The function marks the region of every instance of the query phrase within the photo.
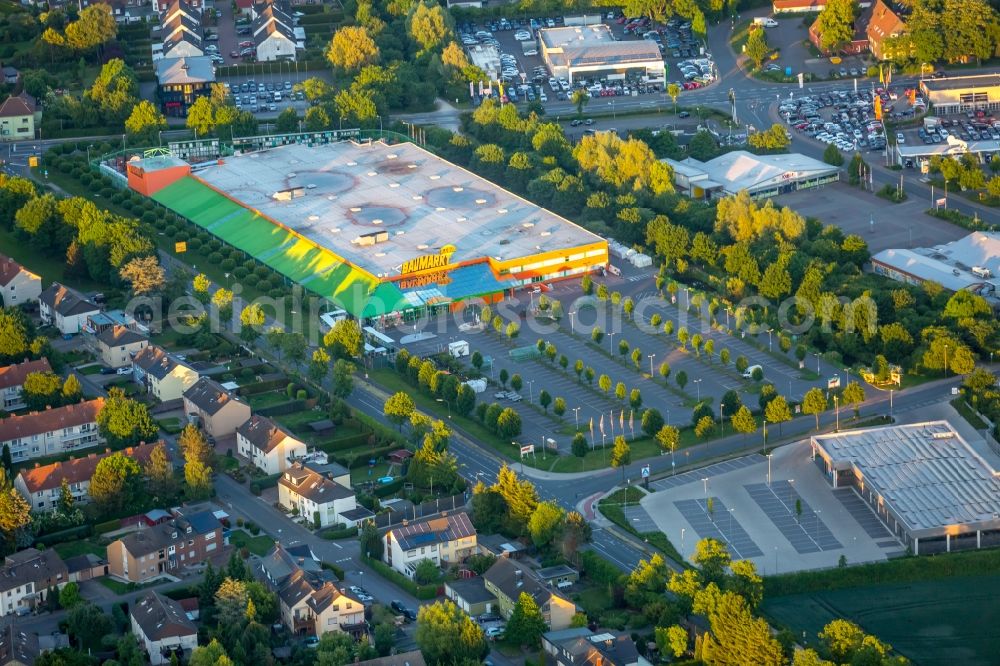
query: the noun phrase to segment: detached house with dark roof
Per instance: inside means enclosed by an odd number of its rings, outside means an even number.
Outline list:
[[[100,312],[100,307],[75,290],[57,283],[53,283],[42,292],[39,298],[41,319],[44,324],[55,326],[62,335],[71,335],[79,333],[84,327],[89,317]]]
[[[0,448],[7,444],[14,463],[92,447],[103,443],[97,424],[97,415],[105,403],[103,397],[89,401],[22,415],[14,415],[0,421]]]
[[[338,524],[356,525],[357,520],[353,519],[353,512],[358,508],[354,491],[318,473],[299,463],[295,463],[283,471],[278,483],[278,503],[287,508],[297,510],[299,515],[310,520],[320,528]]]
[[[8,142],[13,141],[35,139],[35,125],[40,117],[36,101],[30,94],[23,92],[18,95],[11,95],[0,106],[0,140]]]
[[[457,563],[478,552],[477,533],[467,513],[460,511],[455,513],[443,513],[439,516],[412,522],[406,522],[385,532],[383,555],[384,561],[398,572],[412,579],[417,563],[427,558],[439,566]]]
[[[107,547],[107,557],[110,574],[126,581],[140,583],[159,578],[167,574],[177,576],[183,568],[198,564],[215,555],[225,547],[221,524],[211,511],[203,511],[186,516],[175,510],[175,515],[169,520],[122,536]]]
[[[250,461],[257,467],[269,475],[284,472],[294,460],[304,457],[307,452],[307,446],[269,418],[259,415],[253,415],[236,429],[237,439],[237,452]]]
[[[149,345],[149,339],[141,333],[125,326],[116,325],[107,328],[94,336],[94,342],[104,365],[111,368],[119,368],[131,366],[134,356]]]
[[[179,602],[162,595],[155,591],[150,591],[133,602],[131,607],[130,618],[132,631],[147,654],[150,662],[154,666],[170,662],[170,655],[177,654],[178,658],[189,657],[198,642],[198,629],[189,618]]]
[[[255,575],[271,589],[277,593],[283,623],[293,634],[321,636],[327,632],[338,631],[358,635],[366,631],[364,620],[364,605],[337,585],[337,579],[332,572],[324,570],[307,545],[301,544],[288,548],[277,542],[270,552],[260,559],[255,569]]]
[[[637,646],[628,634],[606,631],[595,633],[586,627],[574,628],[548,632],[543,635],[542,648],[557,666],[652,666],[650,662],[640,655]]]
[[[42,291],[41,277],[25,268],[17,262],[7,256],[0,254],[0,286],[2,297],[2,305],[6,308],[37,301]]]
[[[7,556],[0,570],[0,617],[13,614],[23,610],[33,608],[44,602],[49,589],[61,589],[69,581],[68,568],[54,549],[38,550],[34,548],[29,548]]]
[[[132,361],[133,380],[146,388],[147,392],[163,402],[181,399],[184,392],[195,384],[199,378],[198,372],[182,361],[171,355],[157,345],[148,345],[137,353]]]
[[[249,406],[228,392],[217,382],[204,376],[183,393],[184,407],[187,414],[197,417],[206,433],[217,438],[234,434],[239,426],[251,418],[251,410]]]
[[[5,411],[9,412],[25,408],[25,404],[23,396],[23,384],[28,374],[40,372],[51,372],[51,367],[46,357],[36,360],[26,360],[21,363],[10,365],[0,368],[0,394],[3,400],[1,408]]]
[[[529,568],[508,558],[500,558],[483,575],[486,590],[496,597],[501,617],[509,618],[521,594],[526,592],[537,603],[550,630],[559,630],[568,628],[576,611],[575,604],[538,580]]]
[[[113,453],[109,450],[100,454],[92,453],[85,457],[55,462],[48,465],[22,469],[14,480],[14,487],[29,502],[32,512],[43,513],[50,512],[59,506],[62,484],[65,480],[76,504],[84,504],[90,501],[89,484],[99,462]],[[148,462],[157,443],[129,447],[121,451],[125,456],[134,460],[143,468]]]

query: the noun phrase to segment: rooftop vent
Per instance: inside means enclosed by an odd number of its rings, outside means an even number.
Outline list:
[[[936,440],[951,439],[956,435],[952,432],[940,432],[938,433],[933,433],[932,438]]]
[[[360,212],[362,209],[359,207],[352,207],[350,208],[351,212]]]
[[[389,159],[395,159],[399,156],[398,155],[394,153],[391,153],[387,155],[388,160]]]
[[[390,183],[389,186],[391,188],[397,188],[399,187],[399,183]]]
[[[474,201],[478,204],[481,205],[482,205],[488,202],[487,201],[486,199],[479,198]]]
[[[543,237],[546,237],[551,235],[551,232],[549,231],[542,231],[540,235]]]
[[[289,173],[285,176],[289,179],[292,179],[297,177],[297,174],[293,172],[291,173]]]
[[[347,161],[347,166],[356,166],[357,164],[357,162],[353,161],[349,161],[348,163]]]
[[[496,211],[500,214],[506,214],[508,211],[509,210],[505,208],[501,208]]]
[[[525,228],[530,228],[534,226],[534,223],[532,222],[526,222],[521,225]]]
[[[444,207],[437,207],[434,209],[438,212],[442,212],[446,210]]]
[[[378,175],[378,173],[374,171],[370,171],[366,173],[369,177],[373,177]]]
[[[418,201],[419,201],[423,199],[423,196],[418,194],[419,195],[413,195],[412,198],[413,200]]]
[[[463,216],[459,217],[457,219],[458,222],[463,222],[467,221],[467,218]]]
[[[311,221],[315,221],[319,219],[319,216],[314,214],[310,215],[309,215],[308,219]]]
[[[461,192],[465,189],[464,188],[460,186],[456,186],[452,188],[454,192]]]
[[[436,180],[440,179],[440,175],[431,175],[430,178],[432,180]]]
[[[306,188],[311,190],[312,189],[316,189],[317,185],[312,183],[306,185]]]
[[[428,249],[429,246],[426,244],[422,243],[417,245],[417,249],[420,250],[424,250]]]

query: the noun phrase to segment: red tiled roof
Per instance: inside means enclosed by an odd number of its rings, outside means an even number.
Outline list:
[[[101,454],[91,453],[89,456],[23,470],[18,475],[22,480],[30,494],[60,487],[64,478],[70,485],[89,480],[93,475],[99,462],[113,453],[108,451]],[[148,444],[142,444],[119,451],[143,466],[149,461],[152,451],[160,442]]]
[[[896,14],[881,0],[877,0],[872,12],[872,16],[868,24],[867,34],[870,41],[880,43],[882,39],[902,32],[905,28],[905,22]]]
[[[17,438],[46,433],[62,428],[81,425],[95,422],[97,414],[104,405],[104,398],[96,399],[80,403],[28,414],[12,416],[0,421],[0,442],[6,442]]]
[[[35,275],[27,270],[16,261],[4,255],[0,254],[0,285],[7,286],[22,270],[26,272],[30,275]]]
[[[26,360],[22,363],[10,365],[0,368],[0,389],[23,385],[24,381],[28,374],[35,372],[51,372],[51,366],[46,358],[42,358],[37,360]]]
[[[36,103],[33,97],[23,92],[16,96],[11,96],[6,99],[0,107],[0,117],[20,117],[34,114],[36,107]]]

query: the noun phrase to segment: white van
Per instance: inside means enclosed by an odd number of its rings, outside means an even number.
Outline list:
[[[759,369],[763,373],[762,365],[754,365],[747,368],[744,372],[742,376],[745,379],[752,379],[755,371]]]
[[[573,586],[573,582],[569,580],[564,580],[557,583],[556,587],[560,590],[564,590]]]

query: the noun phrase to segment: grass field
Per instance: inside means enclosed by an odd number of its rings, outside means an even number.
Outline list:
[[[85,539],[83,540],[73,541],[56,544],[52,547],[64,560],[75,556],[87,554],[93,554],[103,558],[107,556],[107,549],[91,539]]]
[[[274,544],[274,540],[268,536],[264,535],[260,535],[255,537],[242,530],[234,530],[230,535],[230,544],[237,548],[241,548],[246,547],[250,553],[259,556],[263,556],[271,549]]]
[[[763,612],[775,623],[789,627],[797,634],[804,631],[812,638],[830,620],[841,617],[854,621],[918,664],[962,664],[966,666],[993,664],[1000,653],[1000,634],[995,629],[1000,619],[1000,606],[994,601],[1000,593],[1000,575],[980,575],[913,583],[895,584],[817,592],[764,599]]]

